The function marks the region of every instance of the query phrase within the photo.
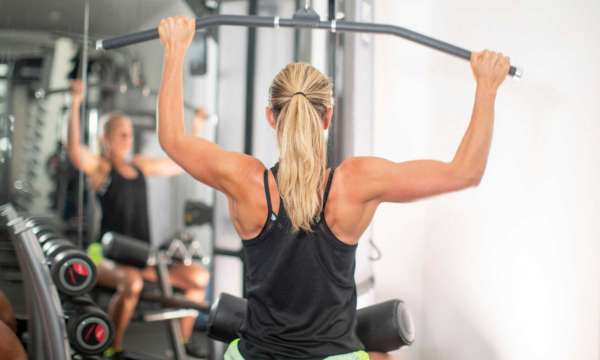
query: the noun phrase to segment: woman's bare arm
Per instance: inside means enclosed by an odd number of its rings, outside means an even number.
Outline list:
[[[133,161],[134,165],[140,169],[144,174],[146,176],[175,176],[183,174],[185,171],[178,164],[168,157],[158,158],[153,158],[142,155],[137,155]],[[204,109],[197,109],[192,120],[192,135],[196,137],[201,137],[204,124],[208,117],[208,115]]]
[[[72,84],[72,103],[69,116],[67,148],[69,158],[75,167],[87,175],[91,175],[98,167],[100,163],[100,157],[94,154],[85,146],[81,144],[80,133],[80,107],[83,100],[83,87],[81,81],[75,80]]]
[[[492,139],[494,116],[494,107],[497,90],[506,77],[509,69],[509,60],[501,54],[485,51],[481,53],[474,53],[471,62],[477,85],[474,106],[470,124],[451,162],[424,160],[396,163],[378,158],[355,158],[348,160],[346,167],[352,173],[361,174],[354,180],[361,183],[356,185],[360,190],[361,201],[398,202],[406,202],[454,191],[478,185],[482,178],[485,170]]]
[[[158,135],[161,146],[169,156],[173,160],[187,172],[200,181],[222,192],[235,199],[244,196],[243,178],[250,174],[260,173],[264,167],[258,160],[250,156],[238,153],[226,151],[217,145],[203,139],[186,134],[184,130],[183,113],[183,67],[186,51],[193,38],[195,30],[195,20],[183,17],[163,19],[158,27],[164,49],[162,80],[158,100]]]
[[[160,158],[153,158],[143,155],[136,155],[133,160],[133,164],[142,171],[144,175],[148,177],[155,176],[163,176],[165,177],[181,175],[184,171],[181,167],[168,157]]]

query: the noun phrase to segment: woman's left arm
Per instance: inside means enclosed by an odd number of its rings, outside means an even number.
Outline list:
[[[153,158],[142,155],[138,155],[133,159],[133,164],[143,172],[145,176],[175,176],[183,174],[186,171],[168,157],[158,158]],[[202,131],[204,124],[208,117],[207,112],[202,108],[200,108],[195,111],[192,123],[192,132],[193,136],[200,137],[202,136]]]
[[[167,177],[172,176],[176,176],[181,174],[185,171],[168,157],[160,158],[152,158],[142,155],[138,155],[133,159],[133,163],[146,177],[159,176],[163,176]]]

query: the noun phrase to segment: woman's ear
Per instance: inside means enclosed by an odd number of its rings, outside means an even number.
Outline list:
[[[333,107],[332,107],[328,109],[327,109],[324,116],[323,121],[323,125],[324,129],[328,129],[331,124],[331,122],[333,114]]]
[[[275,117],[273,111],[271,107],[267,106],[265,110],[266,117],[268,122],[270,126],[274,129],[276,128],[276,122]]]

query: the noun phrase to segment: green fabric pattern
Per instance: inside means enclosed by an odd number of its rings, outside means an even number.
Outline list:
[[[367,353],[363,351],[360,351],[352,353],[332,356],[328,357],[323,360],[369,360],[369,357]],[[239,351],[238,346],[240,339],[237,339],[230,343],[224,356],[224,360],[245,360]]]
[[[90,244],[87,249],[87,254],[96,266],[100,264],[104,258],[103,253],[102,245],[99,243],[95,242],[95,243]]]

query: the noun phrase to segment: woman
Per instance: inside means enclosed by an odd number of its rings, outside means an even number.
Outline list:
[[[83,90],[81,82],[75,81],[72,86],[72,107],[69,120],[68,141],[68,155],[73,164],[87,175],[91,188],[97,195],[102,211],[101,234],[111,231],[129,236],[150,243],[150,235],[145,178],[151,176],[170,176],[182,174],[183,170],[168,158],[153,159],[140,155],[134,156],[132,163],[127,160],[133,145],[133,127],[130,119],[120,114],[111,114],[104,125],[104,132],[101,139],[103,150],[101,155],[96,155],[80,143],[80,105],[83,98]],[[98,284],[116,289],[109,308],[109,314],[115,325],[115,335],[112,348],[117,354],[122,351],[122,344],[124,335],[135,309],[144,281],[158,281],[154,268],[149,267],[141,270],[130,266],[115,263],[107,259],[103,259],[100,253],[91,253],[93,259],[97,264]],[[173,286],[183,289],[185,298],[197,302],[202,302],[209,276],[205,269],[197,265],[188,266],[176,264],[169,268],[169,274]],[[183,338],[187,341],[192,334],[195,318],[182,318],[181,325]],[[200,136],[201,125],[206,118],[206,112],[196,111],[193,123],[193,136]]]
[[[354,331],[356,319],[356,293],[354,283],[355,250],[360,237],[371,221],[377,207],[384,202],[408,202],[477,185],[483,176],[491,141],[494,103],[497,89],[506,77],[509,66],[508,58],[493,52],[474,53],[471,62],[477,86],[471,123],[451,163],[427,160],[396,163],[373,157],[348,158],[336,169],[326,169],[325,132],[332,120],[332,86],[329,80],[313,67],[305,64],[290,64],[275,77],[270,90],[270,103],[266,110],[267,120],[276,133],[280,154],[279,164],[269,171],[260,161],[250,156],[226,151],[207,141],[185,134],[183,124],[182,72],[186,50],[195,34],[194,19],[178,17],[161,20],[159,31],[164,50],[162,82],[159,98],[159,139],[162,147],[172,159],[198,180],[226,194],[233,223],[242,240],[247,268],[248,313],[241,330],[241,338],[229,346],[225,359],[390,359],[388,354],[364,353]]]

